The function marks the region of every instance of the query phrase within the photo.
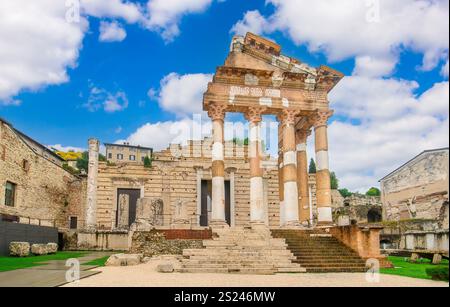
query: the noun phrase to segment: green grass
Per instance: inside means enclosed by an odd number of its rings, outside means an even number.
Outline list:
[[[100,258],[92,260],[92,261],[85,263],[84,264],[84,265],[101,266],[105,266],[105,264],[109,258],[109,256],[105,256],[105,257]]]
[[[64,252],[59,252],[53,255],[33,256],[25,257],[21,258],[15,257],[0,257],[0,272],[10,271],[14,270],[27,268],[36,266],[43,265],[48,261],[57,260],[65,260],[73,258],[78,258],[86,255],[86,252],[76,252],[62,251]]]
[[[395,268],[381,269],[379,273],[385,274],[396,275],[415,278],[426,279],[430,280],[432,277],[427,275],[426,270],[429,268],[443,267],[449,270],[449,264],[448,260],[443,260],[440,265],[433,265],[430,260],[426,259],[420,259],[417,263],[413,263],[409,262],[409,258],[402,257],[398,257],[390,256],[389,259]]]

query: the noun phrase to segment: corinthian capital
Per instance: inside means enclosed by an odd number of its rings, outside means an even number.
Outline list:
[[[268,108],[262,107],[249,107],[246,113],[244,114],[246,119],[247,120],[252,123],[258,123],[262,121],[262,115],[266,110]]]
[[[333,110],[319,111],[321,110],[317,111],[314,117],[312,118],[312,122],[315,128],[323,126],[326,126],[328,122],[328,119],[333,115],[334,111]]]
[[[212,103],[208,105],[208,115],[213,121],[216,120],[224,120],[227,106],[224,104]]]
[[[285,109],[281,111],[281,112],[278,116],[278,120],[280,121],[282,125],[295,125],[297,116],[299,116],[301,112],[301,111],[293,109]]]

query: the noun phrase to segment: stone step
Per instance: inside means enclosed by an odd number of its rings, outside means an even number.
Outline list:
[[[362,268],[344,267],[346,268],[338,267],[340,268],[332,267],[310,267],[306,269],[307,274],[308,273],[358,273],[367,272],[367,268]]]

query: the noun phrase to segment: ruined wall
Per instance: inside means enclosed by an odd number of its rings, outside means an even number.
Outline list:
[[[40,224],[46,226],[54,226],[64,229],[69,227],[69,216],[77,216],[81,219],[84,208],[84,201],[86,193],[82,179],[72,175],[56,164],[35,153],[17,134],[9,125],[0,121],[0,214],[18,216],[22,223]],[[5,191],[7,180],[17,185],[14,207],[5,206]]]
[[[412,219],[426,219],[441,220],[444,218],[441,213],[448,204],[448,150],[437,150],[439,151],[426,152],[416,158],[392,174],[381,181],[382,195],[382,200],[384,208],[384,215],[386,220],[393,221]],[[445,228],[448,229],[448,222]]]
[[[372,223],[377,222],[381,222],[382,216],[382,203],[380,197],[361,195],[363,194],[354,194],[348,197],[343,198],[337,190],[332,190],[333,214],[333,220],[339,225],[348,225],[353,223],[360,224]],[[380,217],[376,221],[372,220],[375,216]]]

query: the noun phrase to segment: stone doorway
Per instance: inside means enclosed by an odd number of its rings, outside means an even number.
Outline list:
[[[201,209],[200,222],[200,226],[205,227],[209,226],[209,223],[211,219],[212,207],[212,180],[201,180]],[[230,181],[225,181],[225,213],[226,223],[231,226],[231,188]]]
[[[116,228],[120,229],[123,228],[129,228],[130,225],[135,222],[136,218],[137,201],[141,196],[141,189],[117,189],[117,200],[116,223]]]

